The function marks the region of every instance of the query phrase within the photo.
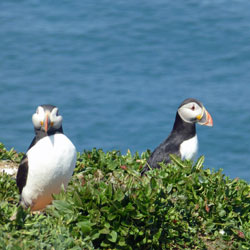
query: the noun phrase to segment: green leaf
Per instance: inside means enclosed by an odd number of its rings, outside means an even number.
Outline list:
[[[113,198],[112,197],[113,192],[113,188],[111,183],[109,183],[108,187],[107,185],[106,193],[109,199]]]
[[[174,184],[168,184],[167,188],[167,192],[168,194],[172,191],[173,185]]]
[[[158,184],[155,178],[151,178],[150,183],[152,189],[156,188]]]
[[[114,199],[120,202],[121,201],[124,199],[124,194],[121,189],[120,189],[116,191],[114,195]]]
[[[108,240],[114,243],[116,242],[117,238],[117,232],[113,231],[111,231],[110,236],[109,234]]]
[[[85,235],[90,233],[92,229],[91,227],[91,223],[88,221],[82,221],[77,223],[77,228],[78,226],[81,230],[84,235],[85,233]]]
[[[219,215],[220,217],[224,217],[226,215],[226,211],[222,209],[222,210],[219,211]]]
[[[203,156],[199,157],[199,158],[196,163],[195,165],[195,169],[198,170],[202,169],[203,164],[205,160],[205,158],[206,157]]]
[[[151,194],[152,192],[151,186],[149,185],[146,186],[145,194],[148,198]]]
[[[104,228],[100,230],[99,233],[102,234],[109,234],[110,232],[111,231],[107,228]]]
[[[117,219],[117,215],[113,213],[108,214],[108,217],[107,217],[109,221],[111,221],[115,219],[116,217]]]
[[[53,200],[53,202],[52,202],[55,208],[61,213],[69,214],[73,213],[73,209],[72,205],[71,205],[65,201],[63,200]]]
[[[179,166],[183,168],[187,167],[183,164],[183,163],[179,157],[173,154],[170,154],[169,156],[171,160]]]

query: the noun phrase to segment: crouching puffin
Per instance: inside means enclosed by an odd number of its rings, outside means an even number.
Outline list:
[[[177,111],[175,120],[174,125],[172,131],[165,141],[164,141],[153,151],[143,169],[140,175],[144,175],[148,170],[155,168],[160,168],[159,162],[160,163],[162,162],[166,164],[171,162],[169,154],[175,154],[181,157],[182,160],[188,160],[194,158],[198,150],[198,141],[196,131],[196,123],[199,123],[200,125],[213,126],[213,121],[211,115],[207,111],[201,102],[197,100],[192,98],[188,98],[182,102]]]
[[[76,148],[68,138],[63,134],[62,123],[62,117],[58,113],[58,107],[51,105],[42,105],[37,108],[36,113],[33,114],[32,119],[35,131],[35,136],[21,162],[18,169],[16,181],[20,194],[20,204],[26,208],[30,207],[32,211],[43,210],[52,200],[52,194],[60,192],[62,184],[66,188],[71,177],[76,163]]]

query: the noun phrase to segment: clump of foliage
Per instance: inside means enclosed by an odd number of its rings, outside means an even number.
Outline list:
[[[164,249],[250,249],[250,185],[244,181],[239,179],[231,180],[223,175],[221,171],[213,171],[203,168],[204,157],[200,157],[195,164],[190,161],[182,161],[176,156],[172,156],[172,164],[148,172],[147,176],[141,177],[140,171],[150,153],[145,151],[140,157],[137,152],[134,156],[129,152],[123,156],[118,150],[105,153],[101,150],[94,149],[79,154],[75,171],[67,191],[56,195],[52,205],[40,214],[34,214],[17,207],[18,195],[15,180],[4,174],[0,178],[0,244],[5,249]],[[11,218],[16,211],[16,219]]]
[[[15,148],[12,148],[8,151],[5,147],[3,143],[0,143],[0,159],[1,161],[6,160],[7,160],[18,163],[20,162],[23,156],[23,153],[18,153],[13,149]]]

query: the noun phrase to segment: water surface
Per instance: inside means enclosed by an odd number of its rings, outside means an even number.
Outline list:
[[[154,1],[58,1],[14,0],[0,2],[0,57],[0,98],[1,102],[0,141],[4,143],[9,150],[12,146],[19,151],[26,151],[33,137],[33,129],[31,117],[39,104],[50,103],[58,106],[64,118],[64,130],[74,143],[79,151],[96,147],[106,150],[119,149],[123,154],[128,150],[142,152],[148,149],[152,150],[167,137],[172,128],[177,108],[186,97],[193,97],[201,100],[214,119],[214,128],[197,126],[200,147],[198,155],[205,154],[205,167],[218,169],[223,168],[226,175],[250,180],[249,162],[250,148],[250,107],[249,103],[250,85],[250,2],[246,0],[232,1],[209,1],[205,0],[169,1],[158,0]]]

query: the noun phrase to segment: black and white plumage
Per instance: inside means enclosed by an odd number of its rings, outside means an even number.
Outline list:
[[[182,160],[188,159],[192,159],[196,156],[198,149],[198,141],[196,131],[196,123],[199,123],[200,125],[213,126],[213,121],[211,115],[207,111],[201,102],[197,100],[192,98],[188,98],[182,102],[177,111],[174,125],[172,130],[170,134],[165,141],[164,141],[153,151],[148,160],[141,173],[142,176],[149,170],[155,168],[160,168],[159,162],[160,163],[162,162],[166,164],[170,163],[170,159],[169,154],[175,154],[181,157]]]
[[[66,188],[71,177],[76,163],[76,148],[68,138],[63,134],[62,123],[62,117],[58,113],[58,108],[52,105],[42,105],[37,108],[35,115],[33,113],[32,120],[35,131],[35,136],[21,162],[19,166],[16,181],[21,195],[20,199],[20,203],[24,208],[31,207],[32,211],[44,209],[52,200],[52,194],[60,192],[62,183]]]

